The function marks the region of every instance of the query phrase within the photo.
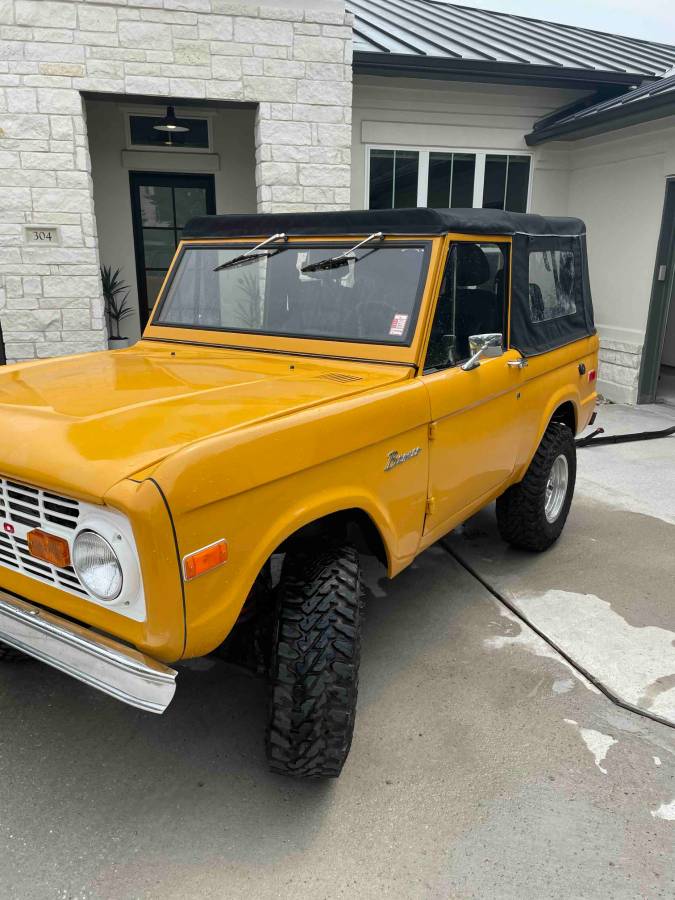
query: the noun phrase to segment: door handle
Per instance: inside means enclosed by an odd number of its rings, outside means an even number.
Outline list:
[[[514,368],[522,369],[528,366],[528,362],[526,358],[522,358],[517,360],[511,360],[507,362],[507,366]]]

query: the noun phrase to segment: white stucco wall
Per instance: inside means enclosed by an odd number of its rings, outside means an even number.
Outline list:
[[[415,79],[355,75],[353,88],[352,141],[352,208],[362,208],[367,202],[365,179],[366,146],[370,144],[379,144],[430,148],[498,150],[533,154],[531,211],[552,214],[567,214],[568,172],[567,151],[545,147],[529,149],[523,139],[537,120],[580,96],[584,92],[558,89]]]
[[[647,320],[667,176],[675,174],[675,117],[624,129],[556,147],[569,148],[569,212],[582,218],[587,223],[590,274],[596,322],[601,341],[601,361],[598,387],[604,395],[614,400],[634,403],[637,397],[640,362]]]
[[[254,134],[255,110],[230,108],[226,109],[191,107],[177,108],[177,115],[197,115],[201,112],[212,116],[213,140],[213,154],[136,150],[126,154],[125,110],[131,109],[130,104],[100,100],[86,102],[86,113],[101,264],[122,269],[122,276],[130,286],[129,302],[135,314],[121,322],[121,334],[135,341],[140,336],[129,177],[129,171],[188,173],[213,173],[216,193],[216,212],[221,213],[251,213],[256,211],[255,158]],[[138,110],[163,113],[163,107],[154,108],[143,105]]]

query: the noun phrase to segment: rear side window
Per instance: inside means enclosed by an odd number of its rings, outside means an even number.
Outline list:
[[[573,250],[539,250],[529,252],[529,300],[530,318],[533,324],[575,314],[577,309],[577,300],[580,296],[580,275]]]

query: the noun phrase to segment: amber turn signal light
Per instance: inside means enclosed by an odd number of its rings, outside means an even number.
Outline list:
[[[64,568],[70,566],[70,552],[68,542],[64,539],[38,529],[28,531],[27,540],[30,555],[59,568]]]
[[[212,544],[192,553],[185,557],[183,561],[184,575],[186,581],[191,580],[225,563],[228,559],[228,545],[226,539],[222,539]]]

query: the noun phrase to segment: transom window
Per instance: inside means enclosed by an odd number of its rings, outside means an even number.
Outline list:
[[[370,209],[422,206],[443,208],[450,207],[479,207],[520,212],[527,212],[531,165],[531,156],[523,154],[493,153],[472,151],[407,149],[372,147],[368,151],[367,202]]]
[[[137,148],[169,150],[173,148],[180,149],[207,151],[211,147],[210,132],[210,123],[208,117],[200,117],[177,115],[181,125],[187,126],[188,130],[170,133],[163,131],[156,130],[154,126],[162,123],[164,116],[162,112],[155,115],[131,113],[127,114],[127,139],[129,148]]]

